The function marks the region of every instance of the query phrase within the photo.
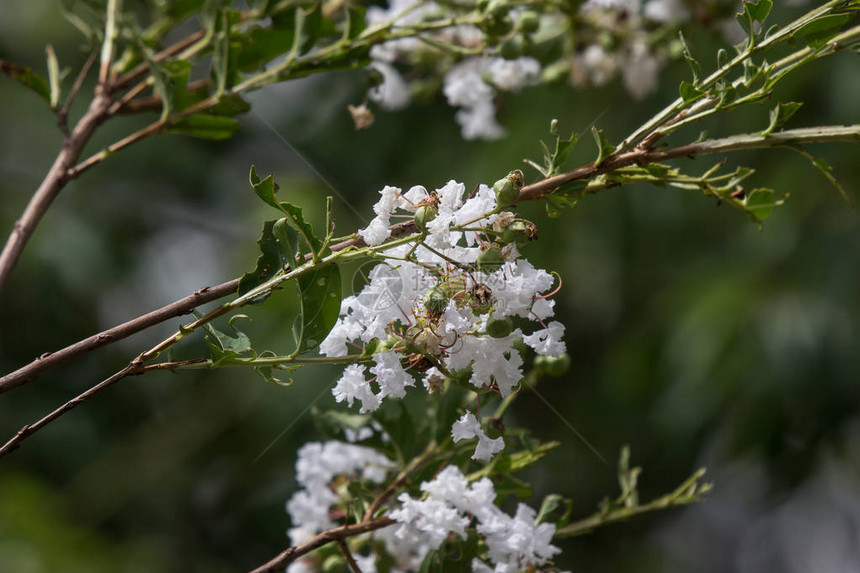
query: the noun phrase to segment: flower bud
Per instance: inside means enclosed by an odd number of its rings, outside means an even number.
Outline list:
[[[519,29],[522,32],[526,34],[531,34],[537,31],[539,27],[539,15],[533,11],[524,11],[520,16],[518,23]]]
[[[510,60],[514,60],[523,55],[523,45],[517,40],[520,39],[516,37],[505,41],[501,46],[499,53],[503,59]]]
[[[495,182],[493,188],[496,196],[498,206],[511,204],[516,200],[523,185],[523,181],[524,177],[522,171],[516,170],[509,173],[506,177]]]
[[[444,312],[448,304],[448,298],[442,288],[434,286],[425,293],[423,299],[423,304],[428,311],[435,313],[440,313]]]
[[[479,255],[476,261],[476,265],[479,271],[490,273],[500,268],[504,260],[501,251],[495,247],[491,247]]]
[[[569,370],[570,364],[570,357],[566,352],[558,356],[548,356],[544,355],[538,356],[535,360],[535,367],[539,374],[547,374],[553,377],[559,377],[563,375]]]
[[[523,246],[529,242],[537,239],[537,228],[532,222],[520,220],[515,220],[502,232],[501,240],[506,243],[510,243],[515,242],[519,247]]]
[[[414,216],[414,221],[417,229],[421,231],[427,231],[427,224],[437,217],[438,211],[437,207],[430,205],[422,205],[416,209]]]
[[[488,335],[494,338],[503,338],[511,334],[513,330],[513,323],[511,317],[507,317],[499,319],[491,318],[487,321],[486,330]]]

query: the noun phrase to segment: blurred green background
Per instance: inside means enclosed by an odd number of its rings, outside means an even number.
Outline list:
[[[745,215],[695,193],[651,187],[616,188],[585,199],[558,220],[548,220],[538,204],[523,207],[541,235],[525,252],[536,265],[559,271],[565,282],[557,301],[573,363],[566,378],[542,380],[538,390],[610,461],[627,442],[643,471],[643,498],[663,494],[704,464],[716,488],[703,505],[642,518],[563,543],[559,565],[574,571],[687,572],[860,571],[860,219],[818,172],[788,150],[731,155],[728,164],[756,167],[750,186],[769,186],[792,194],[759,231]],[[635,103],[614,83],[605,89],[537,88],[506,98],[499,116],[512,135],[494,143],[463,142],[450,108],[440,100],[399,113],[379,112],[372,130],[355,132],[345,106],[363,100],[361,73],[311,78],[256,93],[239,135],[227,142],[203,142],[172,135],[148,140],[110,159],[67,187],[44,219],[0,299],[0,372],[9,372],[37,356],[185,296],[197,288],[230,280],[254,265],[256,237],[269,212],[247,186],[248,167],[276,175],[287,198],[303,206],[319,227],[329,184],[345,198],[335,202],[337,229],[343,234],[364,225],[346,203],[367,214],[382,185],[438,187],[453,178],[471,185],[495,180],[537,153],[550,119],[558,118],[563,129],[583,131],[596,120],[617,141],[670,100],[689,71],[680,62],[664,69],[661,92]],[[0,464],[0,572],[236,571],[259,565],[287,546],[284,503],[294,490],[295,451],[317,435],[308,408],[333,406],[329,388],[336,369],[300,370],[292,387],[271,386],[251,372],[156,374],[125,380],[35,436]],[[40,100],[10,81],[0,79],[0,228],[5,236],[61,146],[55,119]],[[618,493],[614,474],[536,396],[524,394],[506,422],[565,443],[529,474],[537,499],[553,491],[573,496],[576,515],[589,515],[602,497]],[[0,397],[0,435],[3,439],[121,367],[181,323],[175,320],[50,372],[36,382]],[[860,118],[860,62],[845,53],[803,69],[777,87],[780,101],[805,101],[792,126],[857,123]],[[0,58],[43,69],[45,43],[54,43],[62,65],[77,69],[84,59],[78,34],[57,13],[55,1],[7,2],[0,3]],[[290,349],[290,301],[284,296],[255,311],[248,329],[265,348]],[[855,199],[860,198],[859,149],[848,144],[817,147]],[[764,105],[708,125],[714,135],[763,129],[768,123]],[[149,118],[132,118],[107,126],[88,149],[96,150]],[[707,69],[722,38],[703,31],[692,40]],[[676,162],[690,172],[701,173],[721,157]],[[570,164],[592,160],[592,144],[584,139]],[[79,113],[92,86],[86,85],[75,109]],[[186,345],[188,355],[203,351],[200,341]],[[784,22],[792,11],[783,7],[773,18]]]

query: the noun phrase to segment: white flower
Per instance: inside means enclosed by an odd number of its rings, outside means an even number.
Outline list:
[[[406,386],[414,386],[415,382],[411,375],[404,371],[400,363],[400,356],[394,352],[375,353],[374,358],[376,365],[370,368],[370,372],[377,376],[377,383],[380,388],[380,392],[377,397],[381,400],[390,395],[396,398],[403,398],[406,394]]]
[[[645,18],[658,23],[665,23],[673,21],[681,21],[686,20],[689,16],[689,11],[682,0],[650,0],[645,5],[643,11]]]
[[[503,438],[490,439],[482,429],[480,423],[471,412],[468,412],[452,425],[452,438],[455,443],[465,439],[478,438],[478,443],[475,451],[472,457],[473,460],[486,462],[490,460],[492,456],[504,449],[504,442]]]
[[[351,364],[346,367],[343,375],[338,381],[332,392],[337,402],[341,402],[346,401],[350,407],[356,399],[362,403],[360,413],[372,412],[380,407],[380,400],[378,396],[374,394],[369,383],[364,377],[365,367],[357,364]]]
[[[376,217],[371,222],[367,228],[358,231],[358,233],[364,240],[367,245],[372,246],[377,246],[382,244],[391,234],[389,227],[389,220],[386,218]]]
[[[411,97],[408,85],[403,77],[394,67],[387,63],[383,62],[375,62],[370,67],[379,71],[383,78],[382,83],[369,90],[368,94],[370,99],[376,102],[384,109],[390,111],[397,111],[403,109],[410,103]]]
[[[287,510],[291,517],[293,526],[288,532],[294,545],[302,543],[317,533],[335,525],[329,517],[329,509],[341,498],[328,486],[335,476],[362,471],[362,478],[378,483],[383,482],[387,471],[395,465],[383,455],[370,448],[334,441],[324,443],[308,443],[299,450],[296,466],[296,480],[302,486],[287,503]]]
[[[606,52],[602,46],[595,44],[591,44],[578,56],[578,60],[588,71],[590,80],[592,84],[598,87],[606,85],[615,75],[617,68],[617,64],[615,58],[610,54]]]
[[[629,93],[636,99],[642,99],[656,90],[658,84],[657,80],[660,67],[660,62],[650,51],[647,45],[643,42],[635,42],[631,48],[630,53],[622,73],[623,84]]]
[[[565,329],[564,325],[556,321],[549,323],[547,328],[537,331],[530,335],[523,337],[523,341],[541,355],[558,356],[564,353],[566,349],[562,339]]]
[[[508,60],[496,57],[488,59],[484,65],[484,69],[493,85],[504,91],[516,91],[525,86],[537,83],[540,77],[540,64],[535,58],[523,57],[512,60]]]
[[[454,533],[465,539],[465,529],[469,522],[467,518],[460,516],[456,510],[443,502],[431,498],[424,500],[416,500],[404,493],[397,498],[402,504],[401,508],[392,511],[388,516],[402,524],[395,530],[395,536],[404,542],[412,544],[417,543],[427,543],[431,549],[437,549],[450,534]]]

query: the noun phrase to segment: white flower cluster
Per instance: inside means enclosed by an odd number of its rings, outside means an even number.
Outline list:
[[[295,493],[287,503],[287,510],[291,517],[293,526],[288,532],[293,544],[298,545],[310,539],[313,535],[337,525],[329,516],[330,508],[345,497],[332,489],[331,482],[338,475],[359,474],[361,478],[376,483],[383,483],[387,473],[395,465],[388,458],[371,448],[334,441],[323,443],[316,442],[305,444],[299,451],[296,466],[296,481],[303,487]]]
[[[403,493],[398,497],[401,507],[391,512],[390,516],[400,525],[381,536],[386,544],[386,549],[396,558],[398,567],[404,570],[416,570],[427,551],[438,549],[449,536],[455,535],[465,539],[467,529],[473,526],[486,543],[489,564],[477,559],[472,562],[473,571],[481,573],[515,573],[526,570],[534,571],[561,551],[550,543],[556,530],[553,524],[535,524],[536,511],[524,504],[519,504],[515,516],[508,515],[494,504],[496,493],[490,479],[484,478],[470,485],[458,467],[448,466],[431,481],[422,483],[421,489],[426,495],[420,500]]]
[[[320,352],[330,357],[347,357],[349,345],[364,350],[366,344],[376,344],[370,368],[363,364],[349,364],[332,391],[337,401],[351,405],[358,400],[362,413],[376,410],[387,396],[402,398],[414,381],[413,374],[422,373],[425,387],[433,391],[446,376],[468,373],[470,382],[476,389],[489,388],[507,397],[521,381],[523,360],[513,344],[520,339],[538,354],[556,356],[564,353],[564,326],[556,321],[545,323],[554,313],[554,303],[546,297],[554,282],[553,276],[521,258],[514,241],[500,248],[482,228],[497,236],[516,220],[511,212],[497,213],[495,192],[481,184],[471,196],[465,197],[465,185],[452,181],[431,193],[418,185],[403,194],[400,188],[385,186],[375,207],[376,218],[360,234],[370,246],[379,246],[379,254],[390,259],[391,264],[379,263],[369,273],[370,281],[359,294],[343,299],[340,318],[321,345]],[[426,214],[425,234],[417,239],[388,248],[381,246],[389,236],[388,222],[398,209],[411,215],[420,212]],[[501,449],[501,441],[489,443],[476,421],[467,427],[461,424],[458,439],[479,438],[475,459],[486,460]],[[494,264],[482,264],[494,254]],[[523,325],[514,328],[514,317]]]
[[[498,139],[505,135],[505,130],[496,120],[495,97],[498,91],[513,92],[538,82],[541,69],[539,62],[533,58],[525,57],[509,60],[498,57],[468,56],[449,69],[444,78],[444,93],[449,104],[460,109],[455,117],[461,128],[463,139]],[[373,47],[370,53],[375,62],[370,66],[382,74],[382,83],[369,91],[369,97],[385,109],[394,111],[407,107],[411,98],[409,84],[393,65],[396,61],[408,60],[418,51],[427,49],[427,45],[416,38],[400,38]],[[391,0],[388,9],[373,7],[367,11],[368,25],[392,22],[397,26],[407,26],[444,13],[444,9],[436,3],[416,0]],[[441,30],[434,35],[440,43],[468,47],[481,46],[482,32],[474,26],[457,26]]]

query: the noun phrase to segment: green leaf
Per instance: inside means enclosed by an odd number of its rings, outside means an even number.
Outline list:
[[[801,147],[792,146],[790,148],[805,157],[816,168],[824,175],[837,190],[845,201],[852,207],[855,205],[853,201],[845,189],[833,173],[833,168],[826,162],[822,159],[814,156]]]
[[[250,172],[250,182],[256,194],[269,205],[287,215],[291,222],[296,228],[309,248],[310,252],[315,259],[326,254],[322,252],[322,241],[314,234],[312,226],[304,219],[302,209],[287,202],[279,202],[276,197],[279,187],[271,174],[261,180],[256,173],[255,166],[252,166]]]
[[[238,289],[238,294],[243,295],[271,278],[285,266],[288,262],[278,240],[274,235],[273,228],[276,221],[272,220],[264,223],[261,235],[257,242],[261,253],[257,259],[255,268],[251,271],[245,273],[240,279]],[[260,303],[265,297],[256,300]]]
[[[679,94],[685,104],[689,104],[703,97],[704,93],[688,82],[682,81],[679,86]]]
[[[251,72],[259,70],[267,63],[289,51],[290,47],[293,43],[295,32],[295,13],[291,11],[273,20],[272,25],[265,27],[255,26],[235,39],[232,47],[236,52],[236,64],[239,71],[246,72]]]
[[[8,62],[0,60],[0,70],[3,74],[27,88],[31,90],[42,98],[50,105],[51,101],[51,89],[48,83],[42,76],[35,72],[30,67],[21,66]]]
[[[415,454],[418,421],[414,419],[406,406],[400,401],[387,402],[385,408],[379,411],[374,416],[389,436],[401,462],[407,462]]]
[[[783,200],[777,198],[776,194],[772,189],[762,188],[754,189],[744,200],[744,206],[748,213],[753,217],[756,222],[761,223],[771,215],[774,207],[783,203]]]
[[[366,28],[366,7],[362,6],[357,6],[355,7],[347,7],[343,35],[343,39],[348,40],[358,37]]]
[[[773,131],[786,123],[799,109],[802,105],[802,103],[796,102],[789,102],[787,103],[779,103],[771,110],[769,126],[763,131],[762,135],[769,136]]]
[[[306,11],[297,7],[296,16],[296,44],[298,47],[298,55],[303,55],[311,50],[315,45],[320,35],[322,29],[323,23],[322,9],[321,2],[317,0],[313,2],[313,6]]]
[[[762,24],[771,11],[773,5],[772,0],[758,0],[758,2],[751,2],[745,1],[743,4],[743,12],[737,14],[737,19],[740,24],[747,33],[750,38],[751,43],[756,36],[755,29],[755,23]]]
[[[183,134],[202,139],[215,140],[221,140],[230,138],[234,133],[240,129],[240,123],[236,120],[231,118],[206,114],[196,114],[183,118],[171,124],[165,131],[169,133]]]
[[[535,522],[537,524],[545,522],[552,523],[561,528],[569,522],[572,511],[573,501],[558,494],[550,494],[545,497],[538,512]]]
[[[792,37],[797,38],[805,38],[807,42],[825,42],[838,33],[840,28],[854,19],[852,14],[831,14],[816,18],[803,26],[794,33]]]
[[[698,85],[701,72],[701,66],[698,61],[694,58],[690,49],[684,37],[683,33],[679,31],[679,36],[682,47],[682,54],[689,65],[691,69],[693,80],[693,85]]]
[[[250,340],[247,335],[237,329],[234,324],[235,320],[240,318],[249,319],[246,315],[239,314],[234,316],[229,320],[229,324],[235,333],[235,337],[216,329],[209,323],[203,325],[205,336],[205,340],[210,350],[213,359],[214,365],[245,356],[250,353],[253,354],[253,349]]]
[[[750,14],[754,22],[763,23],[771,11],[773,6],[772,0],[759,0],[755,3],[745,2],[745,8],[749,9]]]
[[[222,96],[219,102],[208,110],[208,114],[219,116],[233,116],[245,113],[250,110],[250,105],[236,93],[230,95]],[[187,107],[184,101],[181,109]],[[205,96],[205,87],[203,92]]]
[[[50,100],[49,103],[52,109],[57,109],[59,105],[59,101],[61,93],[61,82],[59,66],[55,51],[50,44],[46,48],[47,66],[49,74]]]
[[[297,340],[297,348],[294,355],[313,350],[319,346],[331,330],[337,321],[340,309],[342,296],[342,290],[340,270],[336,264],[328,264],[298,277],[295,282],[301,299],[299,333]]]
[[[598,157],[594,162],[594,166],[597,167],[611,154],[616,150],[615,146],[610,143],[605,137],[602,130],[598,130],[596,127],[592,127],[592,134],[598,149]]]

